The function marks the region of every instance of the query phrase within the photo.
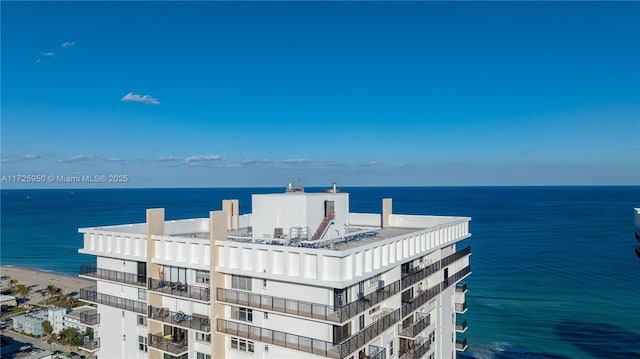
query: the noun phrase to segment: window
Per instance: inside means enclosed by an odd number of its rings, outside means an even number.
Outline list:
[[[161,278],[162,280],[170,282],[174,282],[187,283],[186,276],[186,268],[180,267],[168,266],[164,266],[163,275],[164,278]]]
[[[351,322],[347,322],[344,326],[340,326],[334,325],[333,328],[333,343],[336,344],[342,342],[343,340],[348,338],[351,334]]]
[[[235,289],[247,290],[250,291],[252,290],[251,281],[251,277],[244,276],[232,275],[232,283],[231,287]]]
[[[137,315],[137,325],[142,326],[147,326],[147,318],[141,315]]]
[[[365,317],[363,313],[361,316],[360,314],[359,321],[359,326],[360,330],[364,329],[365,325]]]
[[[146,301],[147,297],[147,291],[148,290],[139,288],[138,291],[138,299]]]
[[[209,354],[208,354],[197,352],[197,359],[211,359],[211,355]]]
[[[374,276],[369,279],[369,286],[377,286],[381,279],[381,275],[379,274],[375,276]]]
[[[254,342],[240,338],[235,337],[231,337],[230,339],[231,343],[231,349],[248,352],[250,353],[254,353],[255,349]]]
[[[389,342],[389,357],[390,357],[394,355],[394,342],[393,340]]]
[[[210,342],[211,340],[211,336],[212,335],[199,332],[196,332],[196,338],[195,336],[196,341],[205,342]]]
[[[251,322],[253,321],[252,310],[252,309],[245,308],[241,307],[232,307],[231,310],[231,318],[237,320]]]
[[[210,276],[210,272],[209,271],[205,271],[197,270],[196,273],[196,283],[209,285]]]
[[[147,352],[147,337],[143,336],[138,336],[138,338],[139,350],[142,351]]]

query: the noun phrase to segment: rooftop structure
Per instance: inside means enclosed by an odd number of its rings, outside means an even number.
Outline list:
[[[336,358],[404,358],[455,357],[455,350],[466,350],[466,341],[456,335],[466,330],[466,321],[456,323],[455,316],[466,312],[466,287],[460,283],[470,273],[468,248],[457,249],[457,243],[469,237],[469,217],[458,217],[393,214],[391,199],[383,199],[382,213],[350,213],[349,194],[334,189],[314,194],[289,185],[283,193],[252,195],[252,213],[238,214],[238,200],[223,200],[221,211],[210,212],[209,217],[169,221],[164,219],[164,209],[148,209],[146,223],[86,228],[78,230],[84,235],[84,247],[78,252],[96,256],[96,264],[82,265],[80,276],[96,279],[96,286],[81,290],[80,299],[97,305],[103,340],[97,356],[120,357],[134,351],[138,358],[236,358],[251,353],[267,358],[331,357]]]

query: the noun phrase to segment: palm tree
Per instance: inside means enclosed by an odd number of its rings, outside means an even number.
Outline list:
[[[58,339],[58,337],[56,333],[51,333],[48,340],[47,341],[48,344],[50,344],[50,352],[51,350],[51,345],[57,341]]]
[[[19,296],[22,297],[23,302],[26,301],[27,296],[28,297],[32,290],[31,288],[21,284],[19,284],[16,286],[16,290]]]
[[[10,286],[10,288],[13,288],[17,283],[18,285],[18,280],[14,278],[15,279],[11,279],[9,282]]]
[[[48,295],[49,298],[46,300],[49,300],[54,296],[58,294],[59,291],[60,293],[60,288],[57,287],[53,285],[48,285],[44,291],[43,293],[47,295]]]

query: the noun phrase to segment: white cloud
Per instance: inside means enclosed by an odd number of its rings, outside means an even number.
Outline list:
[[[56,53],[54,52],[40,52],[39,55],[45,57],[52,57],[56,56]]]
[[[25,154],[21,156],[22,159],[27,160],[33,160],[41,158],[40,156],[33,154]]]
[[[313,162],[312,160],[305,158],[299,158],[297,159],[289,159],[282,161],[282,163],[291,164],[308,164]]]
[[[138,102],[148,104],[158,105],[160,104],[158,100],[148,95],[144,95],[134,94],[130,92],[121,99],[121,101],[128,102]]]
[[[11,162],[9,156],[5,155],[1,155],[3,156],[0,156],[0,163],[7,163]]]
[[[92,157],[90,156],[81,155],[77,155],[62,160],[59,162],[68,163],[72,163],[88,161],[92,159]]]
[[[124,160],[120,158],[110,157],[102,157],[99,159],[108,162],[120,162],[124,161]]]
[[[367,162],[363,164],[361,165],[367,167],[368,167],[380,165],[380,163],[376,161],[372,160]]]
[[[164,157],[160,157],[156,160],[161,161],[178,161],[179,159],[178,157],[172,156],[162,156]]]
[[[67,41],[63,42],[61,46],[64,48],[69,48],[76,45],[76,42],[72,41]]]
[[[197,163],[206,162],[217,161],[221,159],[221,156],[216,154],[217,155],[204,155],[192,156],[188,157],[183,160],[183,163],[187,165],[193,165]]]
[[[268,159],[264,158],[265,159],[243,159],[238,161],[238,165],[247,166],[257,166],[261,164],[269,163],[272,162]]]

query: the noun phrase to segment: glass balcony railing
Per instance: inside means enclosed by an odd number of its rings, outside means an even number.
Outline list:
[[[80,265],[79,274],[83,276],[106,280],[138,286],[142,287],[146,287],[146,276],[133,273],[130,273],[101,268],[94,265]]]
[[[180,340],[178,340],[170,335],[163,336],[159,334],[148,334],[148,346],[178,356],[188,353],[188,348],[187,341],[186,337]]]
[[[210,321],[208,316],[194,314],[192,315],[185,314],[182,312],[174,312],[167,309],[169,308],[162,308],[150,306],[148,308],[148,318],[151,319],[161,321],[173,325],[196,330],[202,332],[209,333],[211,329]]]
[[[84,341],[81,345],[77,346],[81,349],[91,352],[98,350],[100,347],[100,338],[96,338],[90,339],[87,336]]]
[[[460,283],[458,284],[457,284],[455,289],[456,293],[463,293],[463,294],[467,292],[467,284],[465,283]]]
[[[466,312],[467,308],[467,304],[466,301],[463,303],[455,303],[455,311],[458,313],[462,313]]]
[[[80,313],[79,318],[80,322],[86,325],[92,326],[100,323],[100,314],[95,311],[90,311],[92,312],[84,313]]]
[[[459,332],[465,332],[468,327],[467,322],[467,320],[464,320],[464,321],[460,323],[456,323],[455,328],[456,331]]]
[[[465,351],[467,348],[468,347],[466,338],[462,338],[464,339],[456,339],[455,347],[457,351]]]
[[[178,282],[163,281],[150,278],[148,280],[148,289],[152,291],[189,298],[202,301],[210,301],[210,291],[208,287],[196,286]]]
[[[147,310],[147,306],[145,302],[142,302],[106,294],[97,292],[96,287],[92,287],[84,288],[80,288],[79,299],[88,302],[105,305],[136,312],[142,314],[146,314]]]

